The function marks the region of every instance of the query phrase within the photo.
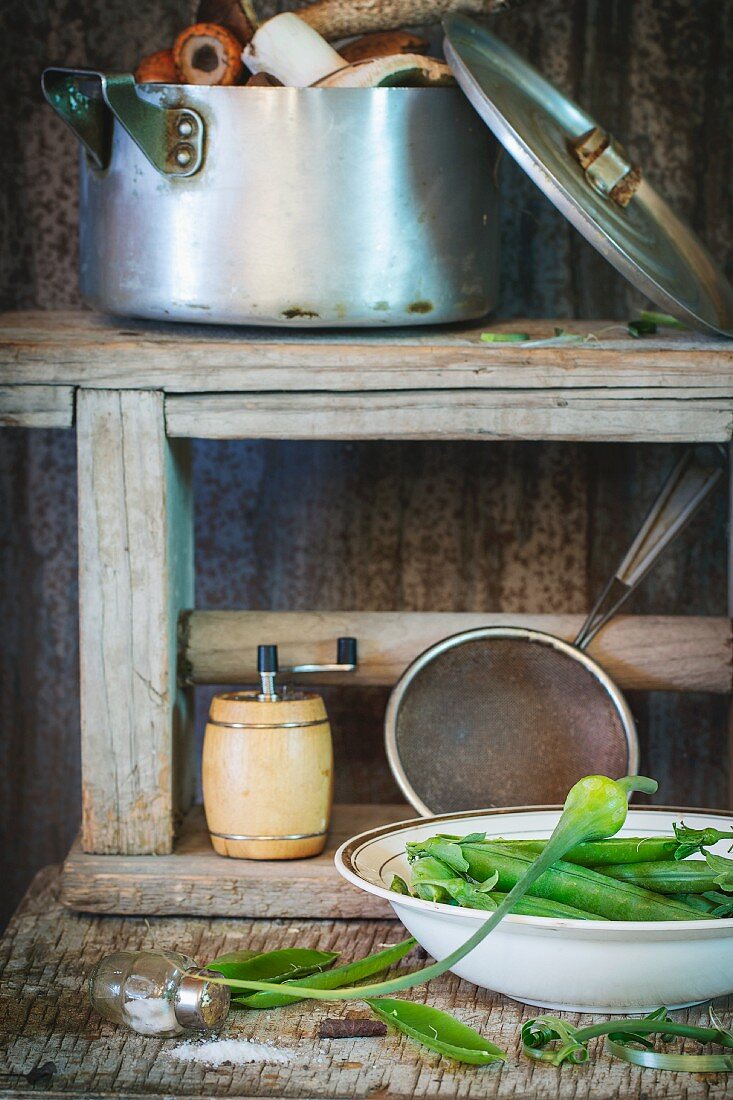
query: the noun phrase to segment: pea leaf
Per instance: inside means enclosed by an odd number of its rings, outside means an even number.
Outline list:
[[[410,891],[404,879],[401,876],[394,874],[390,886],[390,890],[396,893],[410,896]]]
[[[724,918],[733,916],[733,897],[726,897],[724,893],[710,892],[704,895],[711,903],[717,903],[711,911],[713,916],[719,918]]]
[[[708,828],[701,830],[691,828],[682,823],[673,823],[673,829],[679,845],[674,857],[677,860],[685,859],[690,855],[702,852],[705,847],[713,846],[720,841],[733,838],[733,832]]]
[[[715,883],[720,889],[726,893],[733,893],[733,861],[727,859],[710,853],[705,853],[706,861],[711,870],[716,871]]]
[[[300,976],[309,976],[325,970],[332,965],[337,957],[337,953],[298,948],[287,948],[264,953],[254,953],[250,951],[238,951],[220,956],[208,964],[208,969],[215,970],[224,977],[239,980],[252,980],[280,982]]]
[[[428,1005],[416,1002],[390,998],[379,998],[365,1002],[380,1020],[427,1047],[459,1062],[476,1065],[486,1065],[499,1061],[506,1061],[507,1054],[487,1040],[472,1028],[449,1014]]]
[[[459,844],[444,840],[438,837],[434,837],[425,842],[424,849],[427,855],[432,856],[440,860],[455,872],[462,875],[468,873],[469,865],[463,854]]]
[[[363,958],[308,977],[307,983],[309,988],[332,990],[355,983],[387,969],[406,955],[412,950],[416,942],[412,937]],[[297,992],[298,981],[289,979],[283,982],[283,992],[265,991],[246,994],[231,1002],[238,1007],[253,1009],[277,1008],[303,1000],[305,997]],[[292,989],[292,993],[285,991]]]

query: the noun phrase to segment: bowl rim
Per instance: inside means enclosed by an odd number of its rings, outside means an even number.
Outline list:
[[[384,899],[397,910],[402,907],[415,910],[425,915],[433,914],[473,923],[487,919],[481,910],[435,902],[396,893],[365,878],[356,867],[355,860],[365,847],[382,837],[406,832],[415,827],[481,817],[547,812],[561,812],[562,806],[558,804],[510,807],[496,807],[412,818],[364,831],[345,841],[334,854],[334,864],[339,874],[357,888]],[[543,917],[508,914],[501,923],[547,931],[565,929],[593,934],[602,931],[616,933],[632,932],[651,938],[656,934],[671,932],[684,933],[684,938],[712,935],[720,932],[733,934],[733,917],[706,921],[614,921]],[[730,820],[733,827],[733,810],[726,810],[671,806],[630,804],[629,810],[638,812],[683,815],[689,819],[695,816],[710,816]]]

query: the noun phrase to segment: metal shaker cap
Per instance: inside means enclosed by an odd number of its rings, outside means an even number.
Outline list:
[[[733,336],[733,289],[692,229],[679,219],[644,177],[643,167],[633,165],[622,148],[597,122],[483,26],[463,15],[451,15],[444,20],[446,57],[460,87],[489,128],[517,162],[557,208],[628,281],[660,307],[697,331]]]
[[[224,1021],[228,1013],[230,1005],[230,991],[226,985],[210,982],[206,978],[221,978],[220,974],[210,969],[197,969],[186,972],[179,985],[174,1004],[175,1015],[179,1024],[186,1029],[205,1031],[214,1029]]]

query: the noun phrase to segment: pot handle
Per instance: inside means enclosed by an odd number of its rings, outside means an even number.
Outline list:
[[[42,76],[42,88],[45,98],[82,143],[94,168],[105,169],[110,160],[113,115],[157,171],[166,176],[184,177],[193,175],[202,166],[204,153],[204,125],[202,117],[189,107],[161,107],[139,96],[134,78],[130,73],[105,73],[100,71],[52,67],[45,70]]]

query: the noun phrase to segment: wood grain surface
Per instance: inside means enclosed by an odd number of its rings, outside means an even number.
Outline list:
[[[729,398],[713,399],[693,393],[682,397],[672,390],[649,396],[643,391],[610,391],[602,398],[592,391],[545,390],[538,393],[483,393],[479,391],[412,391],[404,393],[329,394],[325,401],[321,394],[301,394],[170,396],[166,399],[166,424],[170,436],[212,439],[379,440],[540,440],[654,442],[726,442],[733,438],[733,403]]]
[[[276,391],[527,390],[577,390],[597,398],[640,399],[724,399],[733,396],[733,346],[729,340],[662,328],[655,337],[632,339],[624,325],[601,319],[583,320],[519,318],[510,322],[479,321],[462,324],[395,329],[297,330],[182,324],[163,324],[78,311],[50,310],[0,313],[0,384],[82,386],[86,388],[160,389],[172,394],[265,393]],[[580,343],[541,345],[482,343],[481,334],[487,330],[525,332],[531,339],[546,340],[559,325],[586,339]]]
[[[158,947],[183,951],[203,964],[221,953],[246,947],[262,951],[297,945],[341,952],[345,962],[402,939],[404,933],[397,921],[265,921],[153,918],[149,921],[75,915],[62,911],[58,901],[58,874],[51,867],[40,874],[0,946],[0,1086],[5,1097],[88,1095],[93,1097],[184,1096],[364,1098],[439,1098],[443,1100],[531,1097],[535,1100],[644,1100],[653,1097],[680,1100],[721,1100],[730,1095],[728,1075],[692,1075],[640,1069],[611,1060],[595,1042],[588,1065],[557,1068],[530,1061],[519,1052],[520,1025],[541,1012],[447,975],[403,995],[455,1014],[508,1052],[507,1064],[488,1067],[460,1066],[391,1031],[382,1039],[318,1040],[318,1025],[326,1016],[359,1015],[365,1010],[357,1003],[300,1003],[280,1010],[230,1013],[221,1037],[262,1041],[293,1052],[290,1064],[225,1065],[216,1069],[176,1060],[169,1055],[181,1040],[144,1038],[100,1019],[90,1008],[83,989],[85,976],[99,957],[114,950]],[[55,1068],[51,1080],[31,1087],[25,1075],[50,1060]],[[707,1008],[700,1006],[674,1015],[695,1023],[707,1023]],[[733,998],[725,998],[714,1005],[724,1021],[730,1022]],[[408,971],[421,961],[411,954],[399,966]],[[593,1017],[568,1014],[569,1023],[590,1022]]]
[[[77,839],[63,865],[62,901],[72,909],[91,912],[136,915],[145,914],[208,915],[264,917],[332,917],[356,919],[362,917],[391,917],[391,908],[380,899],[354,889],[335,872],[333,862],[336,849],[353,836],[366,830],[419,816],[412,807],[403,802],[391,804],[335,804],[325,850],[319,856],[289,861],[223,858],[212,850],[202,806],[194,806],[184,819],[172,854],[165,856],[101,856],[84,852]]]
[[[489,627],[517,627],[538,630],[572,642],[583,623],[582,616],[474,613],[284,612],[198,611],[184,617],[181,632],[181,672],[190,683],[242,683],[256,680],[256,656],[259,639],[268,637],[278,645],[282,668],[309,662],[325,663],[333,658],[336,639],[349,633],[357,638],[358,666],[352,673],[319,674],[319,680],[343,685],[393,685],[412,661],[427,648],[454,634]],[[695,691],[730,694],[733,687],[733,639],[730,619],[689,616],[621,616],[608,625],[590,645],[587,652],[625,689],[667,691]],[[312,677],[305,675],[290,678],[306,684]]]
[[[176,703],[176,640],[179,609],[193,603],[192,521],[189,470],[173,451],[164,433],[162,396],[155,392],[82,391],[78,398],[80,673],[84,704],[82,711],[82,837],[86,851],[166,854],[172,847],[176,793],[190,780],[180,800],[185,811],[192,796],[191,770],[185,757],[192,755],[185,692]]]
[[[616,562],[673,457],[669,445],[237,443],[195,442],[198,607],[207,608],[333,609],[582,613]],[[68,431],[18,428],[0,433],[0,662],[0,830],[2,834],[0,922],[8,915],[35,867],[63,857],[78,827],[80,802],[76,569],[76,478],[73,434]],[[496,17],[492,27],[622,140],[675,209],[690,220],[731,275],[733,268],[733,143],[729,141],[733,101],[733,5],[710,0],[541,0]],[[117,0],[11,0],[4,8],[0,49],[6,171],[0,184],[0,307],[77,310],[77,145],[41,97],[38,74],[49,63],[131,69],[142,54],[166,46],[193,15],[194,0],[159,0],[148,6]],[[497,317],[631,317],[641,299],[569,226],[507,155],[499,167],[502,248]],[[654,695],[632,697],[645,756],[672,801],[728,805],[724,702],[707,696]],[[725,506],[720,493],[635,598],[634,613],[725,615]],[[337,750],[337,798],[392,800],[397,795],[380,750],[384,688],[325,689]],[[206,363],[188,369],[188,390],[206,382]],[[210,691],[198,690],[197,727],[202,730]],[[127,356],[127,373],[145,376],[145,357]],[[328,373],[314,364],[314,387],[327,388]],[[260,15],[275,12],[275,0],[256,0]],[[229,364],[231,386],[246,369],[235,360]],[[273,376],[265,362],[256,371],[267,388]],[[118,331],[137,332],[137,322],[111,322]],[[644,342],[644,354],[652,361],[655,344]],[[671,384],[656,367],[660,389]],[[519,363],[524,382],[533,370]]]
[[[0,427],[53,428],[72,428],[74,417],[74,391],[72,387],[58,386],[34,386],[14,385],[8,387],[0,386]]]

